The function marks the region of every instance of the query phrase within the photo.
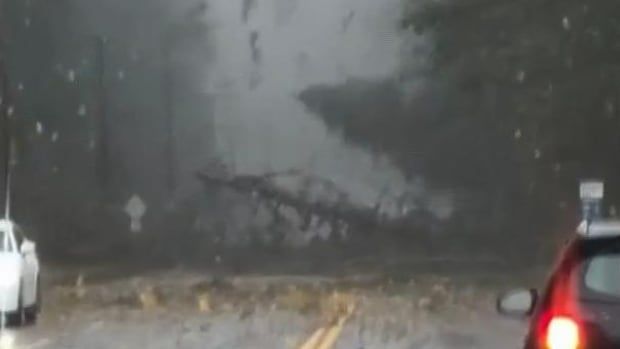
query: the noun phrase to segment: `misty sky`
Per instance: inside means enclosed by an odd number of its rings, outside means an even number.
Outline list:
[[[251,173],[297,168],[331,179],[350,192],[356,201],[372,204],[386,185],[393,191],[402,192],[407,185],[398,171],[385,160],[345,144],[339,135],[328,132],[322,122],[306,111],[295,97],[303,89],[314,84],[337,84],[352,78],[382,79],[391,77],[398,72],[404,39],[398,25],[402,9],[400,0],[256,0],[248,12],[247,23],[243,18],[243,0],[211,0],[208,20],[214,30],[216,57],[214,65],[208,69],[208,92],[216,95],[215,120],[218,151],[238,172]]]

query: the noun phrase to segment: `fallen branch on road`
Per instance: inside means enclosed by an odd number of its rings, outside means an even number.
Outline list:
[[[249,195],[268,203],[277,210],[281,207],[293,208],[305,222],[306,228],[313,218],[330,225],[333,231],[344,232],[355,226],[355,230],[366,229],[379,226],[381,222],[376,209],[363,208],[357,207],[345,201],[329,203],[319,201],[311,202],[298,193],[293,193],[274,184],[272,180],[278,174],[268,174],[259,176],[253,175],[240,175],[229,177],[224,177],[202,172],[197,177],[208,187],[226,187],[242,194]],[[335,193],[342,196],[342,192]],[[289,171],[289,174],[295,172]]]

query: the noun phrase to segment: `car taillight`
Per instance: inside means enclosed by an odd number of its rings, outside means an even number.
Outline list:
[[[579,326],[574,320],[568,317],[553,317],[547,326],[545,339],[546,349],[579,349],[581,340]]]

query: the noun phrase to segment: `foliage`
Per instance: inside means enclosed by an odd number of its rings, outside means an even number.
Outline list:
[[[13,136],[18,149],[15,183],[15,213],[22,223],[40,227],[49,234],[45,238],[69,244],[75,240],[87,239],[94,234],[104,238],[112,231],[121,233],[125,230],[114,225],[124,223],[123,204],[132,195],[137,192],[156,206],[163,206],[169,195],[164,189],[162,168],[164,123],[162,94],[165,69],[169,67],[177,92],[196,105],[203,78],[191,73],[200,63],[200,69],[209,56],[208,31],[202,20],[206,7],[204,3],[191,0],[175,2],[161,1],[3,0],[0,4],[3,40],[2,48],[10,83],[9,95],[13,111]],[[109,193],[99,184],[97,171],[98,137],[102,129],[100,122],[102,104],[106,109],[110,180]],[[200,118],[184,112],[176,122],[183,127]],[[163,56],[166,49],[173,50],[167,63]],[[193,107],[195,112],[203,116],[204,110]],[[102,39],[104,43],[101,51],[97,45]]]
[[[431,42],[429,69],[410,74],[406,69],[401,80],[365,84],[373,87],[351,88],[361,82],[352,82],[338,86],[316,86],[301,93],[301,100],[322,117],[330,128],[339,130],[350,140],[391,156],[408,173],[425,175],[431,182],[451,187],[463,187],[487,195],[486,204],[489,210],[502,209],[519,221],[536,213],[541,216],[574,217],[574,212],[560,211],[576,201],[577,180],[584,177],[601,177],[607,181],[610,201],[617,202],[620,198],[619,184],[620,166],[616,155],[620,148],[620,64],[620,21],[615,15],[620,9],[620,3],[612,0],[589,2],[574,0],[512,0],[430,1],[426,3],[411,0],[411,5],[403,20],[403,31]],[[411,100],[403,102],[384,94],[403,90],[403,81],[413,81],[422,86]],[[410,56],[411,61],[420,60],[415,56]]]
[[[512,150],[519,169],[519,180],[528,186],[544,183],[550,186],[555,180],[574,187],[577,178],[584,176],[600,176],[608,180],[613,189],[618,185],[614,182],[620,169],[614,153],[620,149],[618,133],[620,124],[618,91],[620,48],[617,43],[620,36],[620,21],[613,14],[620,10],[620,3],[605,0],[593,2],[544,0],[494,1],[479,0],[464,2],[435,2],[413,12],[404,22],[404,26],[431,35],[435,42],[433,53],[435,76],[444,77],[455,86],[461,86],[459,93],[453,98],[465,104],[469,100],[479,101],[487,97],[494,106],[487,114],[489,121],[482,134],[494,134],[501,139],[514,139]],[[485,104],[480,102],[473,105],[474,109]],[[464,114],[474,114],[469,107]]]

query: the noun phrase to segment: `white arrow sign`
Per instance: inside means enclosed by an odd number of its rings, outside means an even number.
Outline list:
[[[142,231],[142,219],[148,209],[144,201],[137,195],[133,195],[126,204],[125,209],[125,213],[129,216],[130,220],[130,229],[132,233],[138,233]]]

